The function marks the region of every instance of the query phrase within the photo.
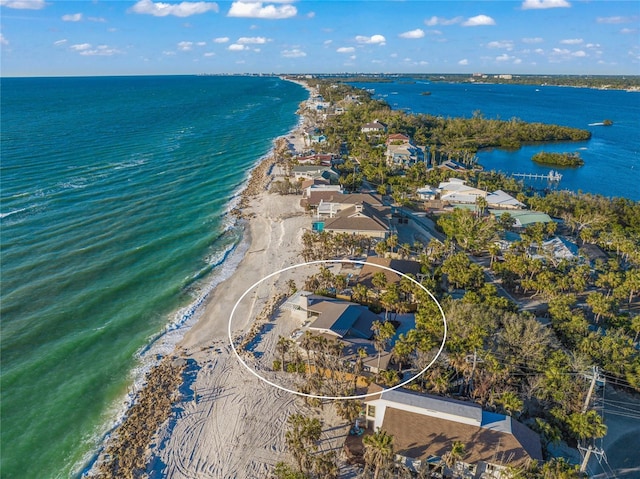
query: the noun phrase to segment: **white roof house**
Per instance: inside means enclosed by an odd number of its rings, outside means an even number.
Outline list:
[[[441,200],[450,202],[451,203],[475,203],[478,197],[487,197],[487,192],[467,185],[465,181],[457,178],[451,178],[449,181],[440,183],[439,188],[441,191]]]
[[[497,190],[485,196],[489,207],[504,209],[508,209],[512,208],[517,209],[524,208],[525,205],[512,196],[501,190]]]

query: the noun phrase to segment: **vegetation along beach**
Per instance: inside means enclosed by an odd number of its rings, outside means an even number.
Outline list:
[[[640,119],[638,15],[629,2],[579,2],[572,0],[521,0],[509,2],[398,2],[200,1],[60,2],[1,0],[0,155],[0,349],[0,476],[7,479],[58,478],[478,479],[639,477],[640,473],[640,194],[638,187]]]

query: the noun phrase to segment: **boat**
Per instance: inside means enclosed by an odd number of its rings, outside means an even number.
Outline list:
[[[424,91],[420,93],[423,96],[430,96],[431,94],[431,92],[429,91]]]

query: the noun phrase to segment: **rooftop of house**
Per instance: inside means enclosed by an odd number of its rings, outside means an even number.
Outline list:
[[[516,226],[525,227],[535,223],[549,223],[553,221],[549,215],[540,212],[528,210],[512,210],[508,209],[504,210],[500,209],[491,209],[488,211],[498,219],[502,214],[507,213],[516,220]]]
[[[356,337],[364,339],[369,339],[373,334],[372,328],[373,322],[380,319],[367,308],[363,306],[353,303],[344,301],[320,301],[308,307],[309,311],[319,314],[318,318],[314,322],[309,325],[310,329],[326,330],[331,331],[341,338]]]
[[[382,205],[381,200],[375,195],[367,193],[340,193],[333,191],[312,190],[304,205],[316,206],[321,202],[335,203],[355,205],[356,204],[365,202],[371,205]]]
[[[361,203],[352,205],[342,210],[335,217],[325,220],[324,230],[356,231],[374,231],[383,232],[389,230],[389,220],[391,212],[389,207],[371,205],[365,201]]]
[[[393,259],[374,256],[368,256],[358,278],[358,283],[362,284],[369,288],[373,287],[372,279],[376,273],[381,272],[385,275],[387,283],[398,283],[402,277],[394,272],[387,269],[377,267],[376,265],[392,269],[404,274],[411,274],[415,276],[421,273],[421,266],[419,262],[409,260]]]
[[[500,206],[509,207],[524,208],[525,205],[512,196],[505,192],[501,190],[496,190],[486,196],[487,204],[494,206]]]
[[[481,410],[480,406],[474,403],[447,398],[422,394],[402,389],[384,391],[379,395],[366,399],[367,403],[383,400],[386,405],[381,429],[394,436],[394,446],[397,454],[416,459],[426,459],[431,456],[442,456],[451,449],[451,445],[455,440],[465,444],[466,452],[463,462],[472,464],[482,461],[497,464],[509,463],[513,465],[522,465],[529,459],[542,459],[541,445],[538,435],[522,424],[505,415]]]
[[[512,430],[508,432],[490,426],[495,423],[488,423],[489,427],[477,426],[414,413],[387,406],[381,428],[394,437],[394,447],[396,454],[423,460],[431,456],[441,457],[450,450],[454,441],[461,441],[465,446],[466,453],[462,461],[469,464],[474,464],[482,461],[495,464],[523,465],[530,459],[543,460],[539,438],[534,432],[509,417],[500,421],[509,424]]]

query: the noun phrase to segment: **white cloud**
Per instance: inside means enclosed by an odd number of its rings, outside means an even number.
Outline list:
[[[554,48],[552,50],[552,54],[558,56],[565,56],[570,54],[571,53],[570,50],[566,49]]]
[[[571,55],[575,57],[585,57],[588,55],[583,50],[580,50],[573,52]]]
[[[201,42],[197,42],[196,45],[199,46],[206,46],[206,42],[200,41]]]
[[[599,23],[606,24],[616,24],[631,23],[635,17],[612,16],[608,17],[599,17],[595,20]]]
[[[417,29],[409,31],[399,34],[399,37],[407,39],[417,39],[422,38],[425,36],[425,32],[421,29]]]
[[[523,10],[534,9],[564,8],[570,7],[571,6],[569,2],[565,0],[524,0],[521,7]]]
[[[386,44],[386,40],[384,36],[379,34],[376,34],[371,36],[367,36],[359,35],[355,37],[356,42],[363,44],[375,44],[384,45]]]
[[[468,27],[481,26],[486,26],[495,25],[496,23],[494,19],[486,15],[481,14],[470,18],[463,22],[462,26]]]
[[[305,57],[308,55],[303,51],[299,49],[295,48],[294,49],[288,50],[283,50],[281,53],[282,56],[288,58],[296,58]]]
[[[162,54],[166,56],[174,56],[177,54],[173,51],[163,51]]]
[[[149,14],[155,16],[162,17],[172,15],[178,17],[186,17],[197,14],[202,14],[211,11],[218,12],[219,9],[217,3],[205,1],[193,2],[185,1],[177,4],[173,4],[161,2],[154,2],[151,0],[139,0],[134,6],[129,9],[130,12],[141,14]]]
[[[337,49],[336,52],[341,53],[352,53],[356,50],[355,49],[354,47],[341,47]]]
[[[620,31],[621,34],[629,34],[636,33],[637,31],[637,29],[626,28],[622,28]]]
[[[510,51],[513,50],[514,46],[514,42],[510,40],[503,40],[501,41],[493,41],[488,43],[487,46],[489,48],[506,49]]]
[[[202,55],[205,57],[211,57],[215,56],[215,53],[213,52],[206,52]]]
[[[521,64],[522,62],[523,61],[519,58],[515,58],[513,62],[513,64]]]
[[[67,14],[62,16],[61,19],[66,22],[77,22],[81,21],[83,17],[83,13],[77,13],[75,14]]]
[[[122,52],[118,50],[107,45],[99,45],[96,49],[86,49],[81,51],[79,55],[88,56],[111,56],[122,53]]]
[[[522,38],[522,42],[528,44],[532,44],[541,43],[544,41],[543,38],[539,37],[530,37],[528,38]]]
[[[495,58],[496,61],[501,62],[507,61],[515,59],[516,58],[505,53],[503,53]]]
[[[229,37],[218,37],[213,40],[214,43],[226,43],[230,41]]]
[[[82,51],[87,50],[91,48],[91,44],[87,43],[82,43],[84,44],[75,44],[70,46],[71,49],[77,51]]]
[[[326,40],[322,43],[326,46],[327,46],[333,43],[333,40],[329,39],[330,40]]]
[[[584,46],[587,48],[599,48],[601,45],[597,43],[589,43]]]
[[[283,19],[296,16],[297,10],[295,6],[286,4],[281,6],[270,5],[266,5],[262,2],[255,2],[235,1],[232,4],[227,16],[232,17],[257,18],[268,19]]]
[[[315,17],[316,13],[312,11],[310,12],[306,15],[307,17],[307,18],[311,19]]]
[[[357,57],[356,55],[352,55],[348,58],[351,60],[355,60]]]
[[[106,23],[107,20],[105,18],[101,17],[88,17],[87,20],[92,22],[105,23]]]
[[[4,6],[9,8],[18,9],[23,9],[38,10],[43,9],[46,5],[45,0],[0,0],[0,6]]]
[[[539,54],[544,54],[544,50],[540,48],[537,49],[533,51],[536,53]]]
[[[1,32],[0,35],[0,45],[8,45],[9,43],[9,42],[4,36]]]
[[[59,46],[63,45],[67,43],[67,39],[60,39],[62,40],[55,41],[54,44],[55,46]]]
[[[192,50],[193,44],[193,42],[189,41],[182,41],[177,44],[179,50],[184,51],[188,51]]]
[[[459,61],[458,62],[459,65],[465,66],[469,64],[469,63],[468,59],[464,58],[466,59],[463,59]]]
[[[559,42],[562,44],[571,45],[575,45],[583,43],[583,39],[579,38],[575,38],[577,39],[564,39]]]
[[[271,40],[264,37],[240,37],[237,41],[236,43],[241,44],[264,44]]]
[[[433,16],[429,19],[425,20],[425,25],[430,26],[442,25],[445,26],[456,24],[462,22],[463,18],[460,16],[448,19],[441,17]]]
[[[246,45],[234,43],[234,44],[229,45],[228,50],[233,51],[241,51],[250,49]]]

